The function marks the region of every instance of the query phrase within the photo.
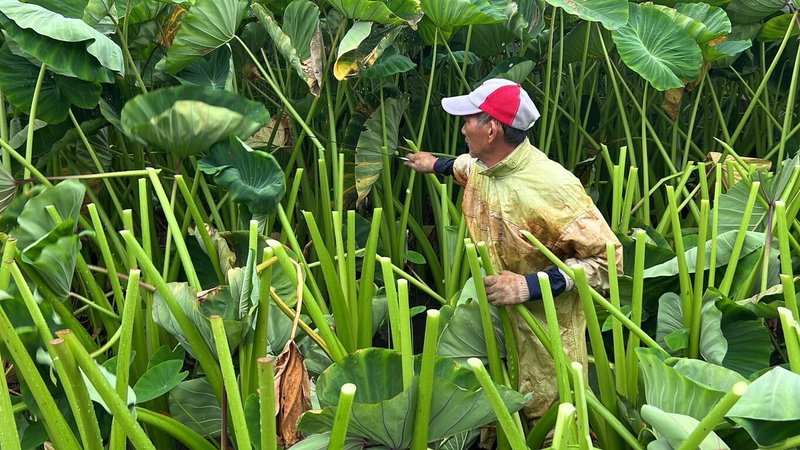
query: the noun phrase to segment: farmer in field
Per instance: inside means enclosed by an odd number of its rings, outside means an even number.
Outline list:
[[[599,290],[608,289],[608,264],[605,242],[610,241],[616,245],[617,271],[622,272],[622,250],[621,245],[577,178],[559,164],[551,160],[530,143],[526,134],[539,117],[539,112],[527,93],[519,84],[504,79],[490,79],[467,95],[442,99],[442,106],[448,113],[465,117],[461,132],[465,137],[469,152],[456,158],[438,158],[428,153],[409,154],[405,164],[418,172],[451,175],[465,189],[462,207],[472,239],[486,242],[494,267],[503,271],[498,275],[483,278],[488,298],[494,306],[508,306],[523,303],[544,323],[545,316],[537,273],[541,271],[548,275],[555,300],[564,348],[569,358],[588,367],[585,337],[585,319],[573,281],[557,268],[521,234],[521,230],[529,231],[570,266],[579,265],[584,268],[590,285]],[[520,392],[533,392],[534,398],[524,411],[529,423],[538,419],[558,397],[553,360],[530,329],[511,308],[509,313],[515,334],[520,362]]]

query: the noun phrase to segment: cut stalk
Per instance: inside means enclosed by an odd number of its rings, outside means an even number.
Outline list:
[[[116,383],[115,388],[117,394],[123,402],[127,402],[127,397],[130,375],[130,364],[133,342],[134,327],[136,312],[140,310],[140,302],[139,287],[140,271],[135,269],[130,271],[126,291],[126,296],[120,330],[121,335],[117,353]],[[113,420],[109,448],[113,450],[119,449],[124,450],[126,441],[122,426],[118,420]]]
[[[245,418],[243,404],[236,374],[233,364],[232,358],[222,317],[217,315],[212,315],[210,318],[211,326],[220,366],[227,396],[227,401],[228,411],[232,419],[236,443],[239,449],[251,449],[251,444],[250,438]]]
[[[588,411],[586,400],[586,391],[587,387],[584,381],[583,366],[577,362],[573,362],[570,364],[575,393],[577,416],[577,422],[578,442],[580,450],[589,450],[593,448],[592,446],[590,433]]]
[[[328,450],[336,450],[343,449],[346,437],[353,402],[356,391],[356,385],[349,383],[345,383],[340,390],[340,394],[333,425],[328,446]]]
[[[627,367],[625,353],[625,344],[623,331],[621,322],[612,317],[612,331],[614,354],[615,370],[616,374],[615,379],[617,393],[627,397]],[[616,268],[616,246],[612,241],[606,241],[606,253],[608,261],[608,265],[609,291],[611,303],[615,309],[621,310],[621,306],[619,293],[618,276]]]
[[[436,310],[427,310],[427,317],[424,344],[419,376],[419,384],[415,420],[410,449],[415,450],[427,450],[429,439],[428,437],[430,414],[434,376],[435,355],[438,345],[440,312]]]
[[[574,436],[576,409],[574,405],[570,403],[563,403],[559,405],[557,418],[551,448],[558,449],[567,448],[567,445],[571,443],[571,437]]]
[[[778,311],[781,321],[782,328],[788,356],[788,361],[793,372],[800,374],[800,337],[797,333],[797,321],[790,310],[779,306]]]
[[[705,259],[706,253],[706,240],[708,224],[709,201],[706,199],[701,200],[700,219],[698,226],[697,254],[696,259],[696,268],[694,281],[691,319],[689,343],[689,357],[695,359],[700,356],[699,348],[701,328],[701,314],[704,290]]]
[[[274,390],[274,362],[272,358],[266,357],[260,357],[258,361],[259,395],[259,401],[260,407],[259,411],[261,438],[260,442],[262,450],[277,450],[276,416]]]
[[[413,345],[411,333],[411,326],[409,314],[409,299],[408,284],[407,280],[402,279],[397,281],[397,292],[399,304],[398,306],[399,314],[400,342],[399,350],[401,354],[404,390],[408,388],[411,384],[414,375],[413,352]]]
[[[732,251],[730,256],[729,263],[719,289],[721,293],[725,296],[729,295],[739,258],[744,242],[747,230],[748,230],[755,202],[758,195],[758,190],[760,186],[760,182],[756,181],[752,183],[746,206],[743,213],[742,219]]]
[[[673,187],[668,185],[666,188],[669,205],[670,216],[676,255],[678,263],[684,327],[690,328],[692,321],[692,285],[685,256],[685,250],[681,225]]]
[[[717,425],[723,419],[725,415],[747,390],[748,386],[746,382],[738,382],[725,394],[699,423],[698,425],[682,443],[677,450],[690,450],[697,449],[708,435]]]
[[[495,413],[498,422],[508,440],[510,445],[513,450],[528,450],[525,438],[520,429],[516,426],[512,417],[504,403],[494,383],[491,379],[482,362],[477,358],[469,358],[468,364],[480,383]]]
[[[70,330],[62,330],[55,333],[66,342],[78,365],[111,411],[114,416],[115,420],[119,420],[121,425],[133,444],[138,449],[156,450],[145,432],[130,413],[125,402],[120,399],[110,384],[101,372],[96,363],[80,344]]]
[[[475,245],[470,242],[465,244],[465,249],[473,280],[479,305],[482,329],[487,350],[487,354],[489,362],[489,372],[496,383],[503,383],[503,369],[497,346],[495,333],[489,306],[483,281],[483,275],[480,269]]]
[[[552,354],[555,370],[560,401],[563,403],[572,403],[572,398],[569,380],[569,372],[566,355],[563,350],[563,344],[561,338],[560,327],[557,313],[548,275],[542,271],[537,274],[542,295],[542,300],[547,321],[549,334],[552,347]]]
[[[358,301],[359,323],[364,324],[372,324],[372,299],[374,291],[374,273],[377,247],[382,213],[382,209],[376,208],[373,212],[373,216],[362,262],[362,266]],[[358,348],[366,348],[372,345],[372,326],[363,326],[359,328],[358,344]]]
[[[396,285],[391,266],[392,266],[391,259],[387,257],[380,257],[379,260],[381,264],[385,290],[390,327],[390,331],[391,343],[390,348],[397,350],[401,350],[401,342],[398,303]]]

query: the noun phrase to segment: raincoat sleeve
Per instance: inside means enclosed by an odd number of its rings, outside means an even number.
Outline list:
[[[601,292],[607,291],[609,287],[608,274],[608,260],[606,252],[606,242],[612,242],[616,250],[616,270],[618,274],[623,274],[622,245],[612,231],[600,212],[595,208],[580,215],[570,224],[565,228],[555,246],[568,256],[564,261],[567,266],[579,265],[583,267],[590,286]],[[566,290],[571,289],[575,283],[566,276],[567,282]]]
[[[465,187],[469,176],[475,167],[476,159],[467,154],[462,154],[456,158],[452,166],[453,176],[456,182],[463,187]]]

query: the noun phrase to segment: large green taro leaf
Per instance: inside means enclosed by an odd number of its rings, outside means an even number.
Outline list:
[[[667,440],[668,448],[678,448],[694,430],[699,425],[699,421],[689,416],[672,413],[668,413],[658,408],[651,405],[643,405],[641,411],[641,417],[651,424],[660,437],[659,439]],[[729,450],[728,445],[715,433],[711,431],[700,444],[698,450]],[[648,445],[648,450],[652,447]]]
[[[233,81],[234,73],[231,69],[231,52],[229,47],[223,46],[214,51],[202,58],[197,59],[175,76],[183,85],[203,86],[223,90],[233,91]]]
[[[121,48],[109,38],[91,27],[80,19],[65,17],[35,4],[28,4],[13,0],[0,0],[0,24],[8,35],[25,54],[31,55],[46,65],[49,69],[58,74],[79,78],[87,81],[112,82],[114,72],[120,73],[124,71],[123,57]]]
[[[330,433],[326,432],[327,433],[314,434],[293,445],[289,450],[327,450],[329,447],[330,437]],[[384,446],[374,446],[360,438],[354,437],[347,437],[341,450],[361,450],[365,449],[372,450],[392,450]]]
[[[81,19],[84,14],[84,10],[88,5],[88,0],[72,0],[68,1],[58,0],[27,0],[23,3],[35,4],[66,17]]]
[[[172,45],[167,52],[166,69],[168,73],[175,74],[198,58],[229,42],[234,36],[248,2],[241,0],[197,0],[184,16]]]
[[[563,63],[568,64],[582,61],[584,44],[586,43],[587,33],[590,34],[587,49],[587,56],[589,59],[598,58],[604,58],[603,42],[608,48],[609,52],[613,45],[610,32],[604,28],[599,27],[603,37],[602,44],[597,37],[597,32],[598,26],[589,21],[581,21],[565,35],[563,41],[559,41],[555,46],[553,50],[553,56],[556,58],[563,52]],[[563,43],[563,51],[561,49]]]
[[[136,97],[126,103],[122,111],[121,120],[124,130],[128,135],[142,143],[152,145],[172,152],[178,155],[184,156],[207,151],[212,145],[234,135],[245,139],[269,122],[269,115],[262,104],[245,98],[235,93],[215,89],[192,86],[178,86],[156,90]]]
[[[356,76],[363,70],[370,68],[383,53],[385,49],[392,45],[395,39],[402,30],[402,27],[395,26],[375,25],[370,22],[356,22],[347,32],[341,41],[337,50],[337,56],[333,68],[334,76],[339,80]]]
[[[54,186],[46,188],[36,196],[28,201],[17,219],[18,228],[10,234],[18,240],[18,247],[24,249],[51,232],[56,225],[44,208],[52,204],[64,222],[70,222],[74,225],[77,221],[85,194],[85,185],[78,180],[66,180]]]
[[[721,267],[729,263],[733,248],[738,232],[733,230],[718,235],[716,242],[717,252],[715,263],[715,267]],[[674,276],[679,274],[677,256],[663,263],[645,269],[644,274],[644,278],[653,278],[667,276]],[[752,253],[759,250],[763,247],[764,239],[764,234],[756,232],[749,231],[746,233],[745,240],[739,258],[743,258]],[[697,255],[697,247],[695,246],[685,251],[684,255],[688,268],[689,273],[694,273],[696,269]],[[708,268],[710,263],[710,252],[712,241],[707,241],[705,244],[706,248],[705,253],[705,267]]]
[[[487,362],[487,356],[486,343],[484,338],[478,301],[471,299],[457,305],[450,319],[441,334],[437,351],[437,355],[455,360],[464,365],[469,358],[475,357]],[[503,332],[499,317],[496,308],[492,307],[491,309],[496,341],[498,345],[501,357],[505,357],[505,352]]]
[[[718,7],[710,5],[706,3],[679,3],[673,8],[660,5],[654,5],[653,7],[667,14],[676,24],[685,29],[688,34],[694,38],[697,43],[704,43],[725,35],[731,32],[731,24],[724,10]]]
[[[739,374],[725,368],[699,360],[672,358],[666,359],[660,351],[654,349],[638,348],[636,352],[642,372],[645,388],[646,403],[657,407],[667,412],[687,415],[702,420],[711,409],[736,382],[745,380]]]
[[[781,367],[776,367],[751,383],[747,391],[728,413],[727,417],[731,419],[746,429],[755,442],[762,446],[766,446],[776,444],[785,439],[798,434],[800,427],[800,376]]]
[[[245,205],[252,214],[262,215],[274,212],[286,190],[284,174],[279,164],[271,154],[251,149],[241,141],[232,137],[228,141],[222,142],[213,146],[209,155],[199,162],[198,168],[205,173],[213,175],[215,183],[229,192],[234,202]]]
[[[699,348],[701,354],[705,360],[713,364],[722,365],[728,349],[728,344],[721,330],[721,322],[722,314],[716,306],[713,298],[706,298],[701,309],[701,330]],[[677,351],[676,346],[671,345],[670,336],[685,336],[689,332],[684,327],[684,320],[680,296],[673,292],[666,292],[659,300],[656,338],[659,343]]]
[[[733,0],[727,5],[726,10],[733,24],[750,24],[758,22],[764,18],[780,10],[785,4],[784,0]]]
[[[792,26],[792,30],[790,33],[789,37],[797,37],[800,33],[800,29],[795,24],[794,15],[787,13],[770,19],[764,24],[758,34],[757,40],[769,42],[782,40],[786,33],[788,27]]]
[[[431,24],[439,28],[445,37],[449,37],[452,33],[454,28],[469,25],[477,25],[504,22],[507,17],[501,5],[487,0],[421,0],[421,5],[425,15],[425,23]]]
[[[260,4],[253,4],[253,10],[260,23],[264,26],[280,53],[306,83],[313,95],[319,96],[322,82],[323,48],[319,17],[320,13],[318,7],[308,0],[295,0],[287,6],[284,12],[282,26],[274,18],[270,11]]]
[[[615,30],[625,25],[628,21],[629,12],[627,0],[544,0],[551,5],[563,8],[569,14],[574,15],[591,22],[598,22],[602,23],[603,27],[609,30]]]
[[[50,123],[59,123],[65,120],[72,105],[87,109],[95,108],[100,98],[101,87],[99,83],[89,82],[74,78],[48,73],[43,80],[38,102],[37,119]],[[24,58],[13,54],[7,41],[0,49],[0,89],[12,105],[27,113],[30,113],[34,91],[40,68]]]
[[[366,21],[387,24],[397,25],[405,23],[415,26],[421,17],[420,4],[420,0],[329,0],[331,4],[349,18],[358,21]]]
[[[383,106],[376,109],[365,123],[357,144],[357,152],[355,156],[355,180],[358,197],[358,203],[362,202],[366,197],[382,172],[384,163],[383,153],[391,155],[396,150],[398,143],[398,135],[400,119],[408,105],[408,99],[404,97],[398,99],[392,98],[384,101]],[[386,127],[386,143],[383,139],[383,122]]]
[[[187,426],[204,437],[214,437],[219,436],[221,429],[221,422],[222,412],[219,402],[206,378],[196,378],[181,382],[171,391],[169,404],[170,414],[174,419]]]
[[[346,358],[342,363],[333,365],[321,375],[317,384],[317,392],[322,410],[308,412],[300,419],[299,426],[305,432],[328,432],[332,426],[341,385],[352,382],[358,388],[352,410],[348,433],[391,448],[406,448],[411,442],[418,386],[418,377],[414,378],[408,389],[403,390],[401,357],[399,353],[386,349],[373,348],[358,351]],[[472,372],[447,359],[437,358],[435,367],[429,436],[431,441],[441,439],[488,423],[496,418],[477,380]],[[529,398],[509,389],[497,386],[507,408],[512,412],[519,410]],[[419,359],[414,369],[419,370]]]
[[[360,77],[377,79],[389,77],[401,73],[407,72],[415,68],[416,64],[407,56],[398,52],[395,46],[390,46],[384,52],[375,62],[372,67],[364,69],[360,72]]]
[[[679,27],[664,13],[654,8],[631,3],[628,24],[612,32],[612,37],[622,58],[626,65],[650,82],[652,86],[661,91],[684,86],[687,81],[693,80],[699,75],[702,62],[701,51],[694,39],[683,29]]]

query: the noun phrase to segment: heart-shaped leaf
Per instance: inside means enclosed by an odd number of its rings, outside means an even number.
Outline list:
[[[363,201],[369,193],[373,184],[377,181],[383,168],[384,162],[384,153],[391,156],[396,149],[400,119],[408,104],[408,100],[404,97],[399,99],[388,99],[384,101],[383,105],[374,111],[364,125],[363,130],[358,141],[355,159],[356,165],[355,169],[356,187],[358,194],[358,202]],[[383,140],[384,133],[382,123],[386,126],[385,134],[387,142]]]
[[[761,28],[757,36],[758,40],[769,42],[782,40],[786,34],[788,27],[792,27],[789,37],[794,37],[800,35],[800,28],[796,26],[793,14],[785,14],[769,19]]]
[[[751,383],[747,391],[731,409],[726,416],[746,429],[755,442],[762,446],[770,446],[797,434],[797,430],[800,425],[800,398],[796,395],[800,390],[800,376],[781,367],[777,366]]]
[[[568,13],[579,17],[588,21],[602,23],[603,27],[609,30],[615,30],[625,25],[628,20],[628,2],[624,0],[545,0],[550,4],[562,8]]]
[[[149,368],[138,380],[132,389],[136,392],[137,403],[141,403],[155,399],[167,393],[177,386],[180,382],[188,376],[188,371],[181,372],[180,370],[183,364],[183,360],[168,360]]]
[[[413,27],[421,19],[420,0],[330,0],[330,3],[347,17],[354,20],[396,25],[408,23]]]
[[[650,82],[652,86],[661,91],[684,86],[685,82],[693,80],[699,75],[702,62],[702,55],[696,42],[682,28],[676,27],[672,20],[665,14],[652,7],[640,6],[631,2],[628,23],[612,32],[612,37],[622,58],[626,65]]]

